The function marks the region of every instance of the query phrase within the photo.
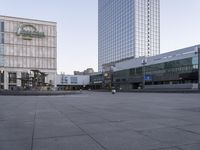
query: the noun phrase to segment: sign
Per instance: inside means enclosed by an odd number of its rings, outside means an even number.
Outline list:
[[[23,38],[21,39],[28,40],[32,40],[34,38],[41,38],[45,37],[45,36],[44,32],[39,32],[36,28],[36,27],[30,24],[22,24],[18,29],[16,34],[18,35],[16,36],[20,36]]]
[[[153,79],[154,78],[150,75],[145,75],[144,78],[145,81],[152,81]]]
[[[198,64],[198,56],[196,57],[192,57],[192,64],[194,65]]]

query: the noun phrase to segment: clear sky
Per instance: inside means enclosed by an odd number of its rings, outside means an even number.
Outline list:
[[[91,67],[97,70],[98,56],[98,0],[0,0],[0,15],[4,15],[37,19],[55,21],[58,23],[58,73],[63,72],[70,74],[72,74],[75,69],[81,71],[89,67]],[[193,45],[200,44],[200,10],[199,12],[200,4],[200,0],[161,0],[161,53],[178,49]]]

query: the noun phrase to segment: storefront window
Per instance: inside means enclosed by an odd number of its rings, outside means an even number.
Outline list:
[[[16,83],[17,79],[16,78],[16,73],[9,73],[9,83]]]
[[[4,83],[4,71],[0,70],[0,82],[1,84]]]
[[[141,66],[140,68],[136,68],[136,73],[137,75],[141,75],[143,71],[141,70],[143,70]]]

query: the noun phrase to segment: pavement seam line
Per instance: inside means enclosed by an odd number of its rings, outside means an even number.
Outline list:
[[[63,136],[56,136],[48,137],[44,137],[34,138],[34,140],[43,140],[48,139],[61,138],[67,138],[79,136],[83,136],[87,134],[77,134],[77,135]]]
[[[70,106],[80,111],[84,112],[91,113],[91,112],[83,110],[80,108],[75,107],[77,106],[71,105]],[[94,114],[93,115],[102,119],[109,122],[111,121],[101,116]]]
[[[78,128],[83,132],[89,137],[97,144],[103,149],[106,150],[108,149],[104,146],[93,137],[89,134],[83,129],[73,121],[65,114],[61,111],[56,108],[53,104],[49,102],[55,110],[59,112],[61,115],[65,117],[70,121]]]
[[[33,123],[32,137],[31,140],[31,150],[33,150],[34,138],[35,126],[36,122],[37,108],[38,102],[36,102],[35,105],[35,111]]]
[[[190,133],[197,135],[200,135],[200,134],[190,130],[181,128],[182,127],[174,127],[175,129],[184,131]]]

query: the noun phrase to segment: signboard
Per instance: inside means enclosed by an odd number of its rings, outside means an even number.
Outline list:
[[[36,28],[36,27],[30,24],[22,24],[17,30],[17,31],[16,35],[19,36],[23,37],[22,38],[22,39],[27,40],[32,40],[34,38],[41,38],[45,37],[45,36],[44,32],[39,32]]]
[[[198,55],[197,57],[193,57],[192,60],[192,64],[194,65],[198,64]]]
[[[153,77],[150,75],[145,75],[144,78],[145,81],[153,81]]]
[[[68,84],[68,77],[62,74],[60,80],[61,84]]]

